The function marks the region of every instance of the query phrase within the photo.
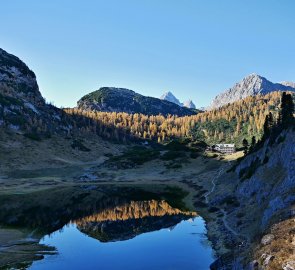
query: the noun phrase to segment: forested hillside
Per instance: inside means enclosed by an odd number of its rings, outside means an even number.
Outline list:
[[[147,96],[142,95],[135,92],[131,90],[123,88],[107,87],[103,87],[99,89],[84,96],[79,100],[77,104],[77,108],[86,111],[116,112],[123,112],[132,114],[137,113],[141,113],[147,115],[155,115],[159,114],[166,115],[171,114],[180,116],[193,115],[199,111],[181,106],[181,104],[176,104],[169,101]]]
[[[202,140],[209,144],[221,142],[234,143],[241,146],[244,139],[251,141],[254,135],[257,142],[263,135],[265,119],[271,111],[271,121],[276,121],[279,115],[282,92],[272,92],[266,95],[254,95],[216,109],[191,115],[193,110],[180,107],[170,102],[143,96],[129,90],[108,88],[97,91],[86,96],[79,101],[80,107],[62,110],[46,103],[39,91],[35,75],[20,59],[1,50],[0,54],[1,66],[0,73],[1,77],[0,84],[0,127],[17,131],[32,139],[40,140],[55,134],[62,134],[66,136],[79,135],[86,133],[98,135],[108,139],[124,142],[140,139],[149,140],[161,143],[177,138],[187,138],[193,140]],[[109,99],[127,107],[132,103],[135,111],[143,108],[150,113],[105,112],[101,111],[99,106],[114,105],[112,101],[107,103]],[[176,113],[169,114],[170,110],[174,111],[177,107]],[[290,94],[294,97],[294,92],[290,92]],[[188,115],[179,117],[183,113]],[[151,112],[156,112],[152,116]]]
[[[78,116],[84,116],[87,118],[81,118],[81,121],[90,121],[86,119],[91,119],[96,121],[90,123],[87,129],[94,130],[105,137],[112,138],[116,140],[122,140],[118,133],[124,134],[123,139],[128,136],[152,140],[159,142],[163,142],[168,141],[174,138],[189,138],[195,140],[203,140],[208,143],[227,142],[234,142],[241,146],[244,138],[248,140],[255,136],[257,140],[262,138],[265,119],[267,115],[271,112],[275,120],[279,116],[282,92],[273,92],[264,96],[262,95],[248,97],[244,99],[217,109],[190,116],[178,117],[171,115],[166,116],[161,115],[149,116],[142,114],[134,114],[111,112],[86,111],[75,108],[71,109],[64,109],[69,114]]]

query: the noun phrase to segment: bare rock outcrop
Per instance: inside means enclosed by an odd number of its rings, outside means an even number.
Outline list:
[[[255,74],[251,74],[246,77],[232,87],[220,94],[215,97],[208,109],[214,109],[235,101],[243,99],[249,96],[252,96],[260,94],[264,95],[274,91],[295,91],[295,84],[290,82],[277,83],[273,83],[265,78],[259,75]]]

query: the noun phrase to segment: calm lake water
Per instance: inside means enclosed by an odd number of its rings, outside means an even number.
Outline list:
[[[43,259],[35,255],[42,253],[46,247],[42,246],[32,250],[29,259],[18,253],[18,261],[13,262],[15,269],[48,270],[87,269],[116,270],[183,270],[206,270],[214,260],[212,249],[207,240],[204,221],[197,213],[188,209],[183,200],[188,193],[179,188],[163,185],[154,186],[139,186],[127,185],[123,186],[103,185],[65,187],[24,194],[15,194],[0,197],[0,226],[7,228],[11,227],[18,230],[28,232],[28,239],[35,239],[46,246],[50,246],[56,249],[56,254],[45,255]],[[23,241],[21,236],[19,241]]]
[[[204,222],[200,216],[193,219],[182,221],[173,227],[151,232],[141,234],[131,239],[127,240],[112,242],[103,242],[88,236],[80,231],[75,224],[66,225],[62,229],[44,237],[40,243],[56,247],[59,253],[58,255],[49,255],[43,260],[34,262],[29,269],[34,270],[71,269],[100,269],[109,270],[126,269],[130,270],[173,269],[182,269],[207,270],[213,261],[213,257],[212,250],[206,239]]]

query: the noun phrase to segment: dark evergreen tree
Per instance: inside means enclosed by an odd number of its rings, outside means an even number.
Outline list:
[[[251,145],[249,149],[249,152],[251,152],[255,149],[256,143],[256,139],[254,135],[251,140]]]
[[[249,143],[248,143],[247,139],[244,138],[242,142],[244,150],[244,151],[245,156],[248,152]]]
[[[268,138],[270,134],[269,123],[269,115],[266,115],[264,124],[263,129],[263,139],[264,139]]]
[[[285,92],[283,92],[281,102],[281,110],[279,118],[280,123],[278,124],[284,129],[288,127],[294,120],[293,119],[294,109],[294,105],[292,97],[292,95]]]
[[[251,145],[254,146],[255,146],[256,142],[256,140],[255,136],[253,136],[251,141]]]

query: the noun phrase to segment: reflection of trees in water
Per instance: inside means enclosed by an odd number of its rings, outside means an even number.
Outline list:
[[[145,226],[149,232],[154,229],[166,228],[173,226],[183,219],[187,219],[196,213],[187,212],[171,207],[165,200],[159,200],[160,195],[146,192],[140,193],[141,190],[129,188],[107,187],[101,187],[96,190],[83,190],[81,187],[77,188],[68,188],[39,192],[35,194],[2,196],[0,198],[0,224],[18,226],[33,229],[37,229],[41,235],[48,234],[60,229],[66,224],[72,222],[76,222],[82,229],[83,221],[85,228],[91,224],[104,222],[107,223],[111,233],[114,229],[120,232],[125,232],[124,226],[129,226],[130,232],[126,231],[126,235],[136,228],[143,233],[146,229],[140,227]],[[145,201],[136,200],[132,200],[143,197]],[[153,222],[154,226],[149,226],[149,222]]]
[[[182,192],[175,194],[169,189],[162,188],[164,192],[159,192],[155,193],[143,191],[137,188],[119,188],[112,186],[97,187],[95,190],[87,190],[80,186],[75,188],[71,187],[47,190],[34,193],[26,194],[0,195],[0,226],[12,227],[21,231],[28,231],[32,232],[26,237],[31,237],[39,239],[58,230],[62,232],[67,224],[75,223],[80,231],[102,242],[117,241],[130,239],[140,234],[157,230],[164,228],[172,228],[181,221],[195,215],[195,213],[180,210],[176,207],[172,207],[173,202],[178,203],[179,198],[183,198]],[[20,249],[18,256],[14,261],[14,265],[18,266],[19,262],[27,261],[26,267],[30,265],[33,260],[40,259],[44,251],[48,251],[48,247],[40,245],[34,242],[30,243],[25,242],[24,246],[21,248],[19,240],[17,244]],[[170,205],[165,199],[167,197],[174,200]],[[33,248],[29,252],[28,248]]]
[[[109,207],[95,214],[88,216],[76,221],[77,226],[79,230],[86,234],[103,242],[125,240],[132,238],[142,233],[158,230],[165,228],[174,228],[181,220],[188,219],[196,215],[196,212],[182,211],[176,208],[172,208],[167,202],[163,201],[150,200],[148,201],[133,201],[116,206],[112,208]]]
[[[102,242],[118,241],[127,240],[133,238],[138,235],[144,233],[159,230],[165,228],[169,228],[174,226],[183,220],[187,219],[189,217],[187,215],[179,214],[174,215],[154,216],[141,218],[137,219],[133,219],[113,221],[95,222],[89,222],[81,224],[77,224],[77,228],[82,232]]]
[[[82,217],[106,206],[116,202],[117,198],[108,198],[105,196],[92,196],[87,192],[76,192],[67,194],[59,193],[58,193],[51,197],[50,193],[46,194],[46,193],[39,194],[35,197],[30,194],[27,196],[19,196],[13,195],[0,202],[0,222],[5,225],[10,225],[34,229],[38,229],[39,232],[47,234],[62,228],[65,224]]]
[[[119,203],[113,207],[108,206],[107,208],[89,216],[84,217],[80,220],[77,221],[77,223],[90,222],[115,221],[121,220],[136,219],[152,216],[158,216],[183,214],[184,215],[192,216],[196,213],[187,211],[182,211],[176,208],[171,207],[166,201],[162,200],[161,201],[155,200],[148,200],[144,201],[132,201],[124,203]]]

